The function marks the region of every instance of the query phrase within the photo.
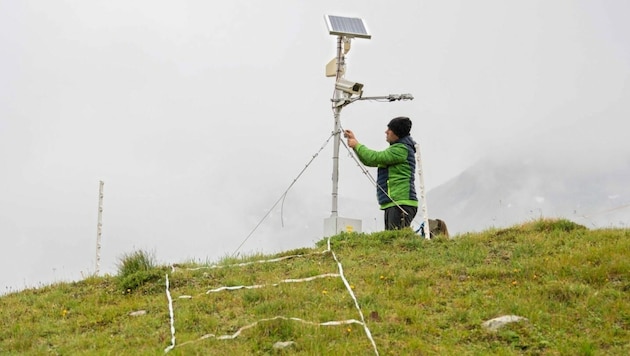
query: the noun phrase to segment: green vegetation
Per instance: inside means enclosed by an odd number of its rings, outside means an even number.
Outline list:
[[[141,249],[132,253],[123,255],[120,259],[118,266],[118,284],[123,293],[130,293],[145,284],[151,282],[157,281],[164,276],[164,268],[161,269],[157,267],[154,255]]]
[[[566,220],[540,220],[513,227],[460,235],[452,239],[441,237],[426,241],[409,230],[368,234],[342,234],[331,238],[331,247],[360,306],[367,325],[380,355],[630,355],[630,231],[622,229],[589,230]],[[0,296],[0,354],[18,355],[161,354],[171,343],[170,317],[165,284],[167,274],[173,303],[176,346],[168,355],[374,355],[374,350],[362,324],[318,325],[329,321],[362,320],[351,295],[341,278],[321,275],[339,273],[338,266],[323,239],[312,249],[299,249],[272,256],[259,255],[220,261],[219,267],[189,262],[174,266],[156,266],[150,255],[140,252],[122,257],[118,276],[92,277],[73,283],[62,283]],[[503,315],[524,316],[528,321],[509,324],[494,332],[481,326],[484,321]],[[211,292],[223,286],[257,286],[261,288]],[[284,349],[274,349],[275,342],[295,342]],[[276,263],[260,263],[255,261],[287,257]],[[322,276],[307,283],[290,280]],[[241,330],[235,338],[218,339],[224,335],[233,335]],[[144,310],[137,317],[130,313]]]

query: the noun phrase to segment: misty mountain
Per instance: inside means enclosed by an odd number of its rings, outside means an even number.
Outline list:
[[[426,193],[429,217],[444,219],[451,233],[461,233],[481,230],[492,227],[504,227],[536,218],[565,218],[591,228],[618,227],[630,227],[630,160],[627,156],[615,157],[600,156],[589,160],[576,154],[563,157],[551,154],[528,154],[497,155],[480,160],[457,176]]]

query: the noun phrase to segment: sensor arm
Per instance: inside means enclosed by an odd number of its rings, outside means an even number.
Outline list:
[[[363,97],[363,96],[351,98],[343,97],[341,98],[331,99],[334,107],[343,107],[348,105],[358,100],[373,100],[390,101],[388,102],[397,101],[408,100],[412,100],[415,98],[410,94],[390,94],[385,96],[381,96]]]

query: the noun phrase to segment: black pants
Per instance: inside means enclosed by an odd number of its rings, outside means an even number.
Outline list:
[[[401,206],[397,206],[389,207],[384,210],[384,217],[385,229],[388,230],[402,229],[402,228],[410,226],[410,224],[417,212],[417,207],[407,206]],[[406,213],[406,214],[401,211],[401,207]]]

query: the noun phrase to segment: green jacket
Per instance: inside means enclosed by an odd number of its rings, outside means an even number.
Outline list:
[[[418,207],[418,201],[415,189],[415,172],[416,168],[415,153],[415,142],[409,135],[393,143],[386,149],[382,151],[374,151],[359,143],[354,149],[360,161],[367,166],[372,167],[378,167],[377,176],[377,199],[381,209],[385,209],[397,205],[395,204]]]

